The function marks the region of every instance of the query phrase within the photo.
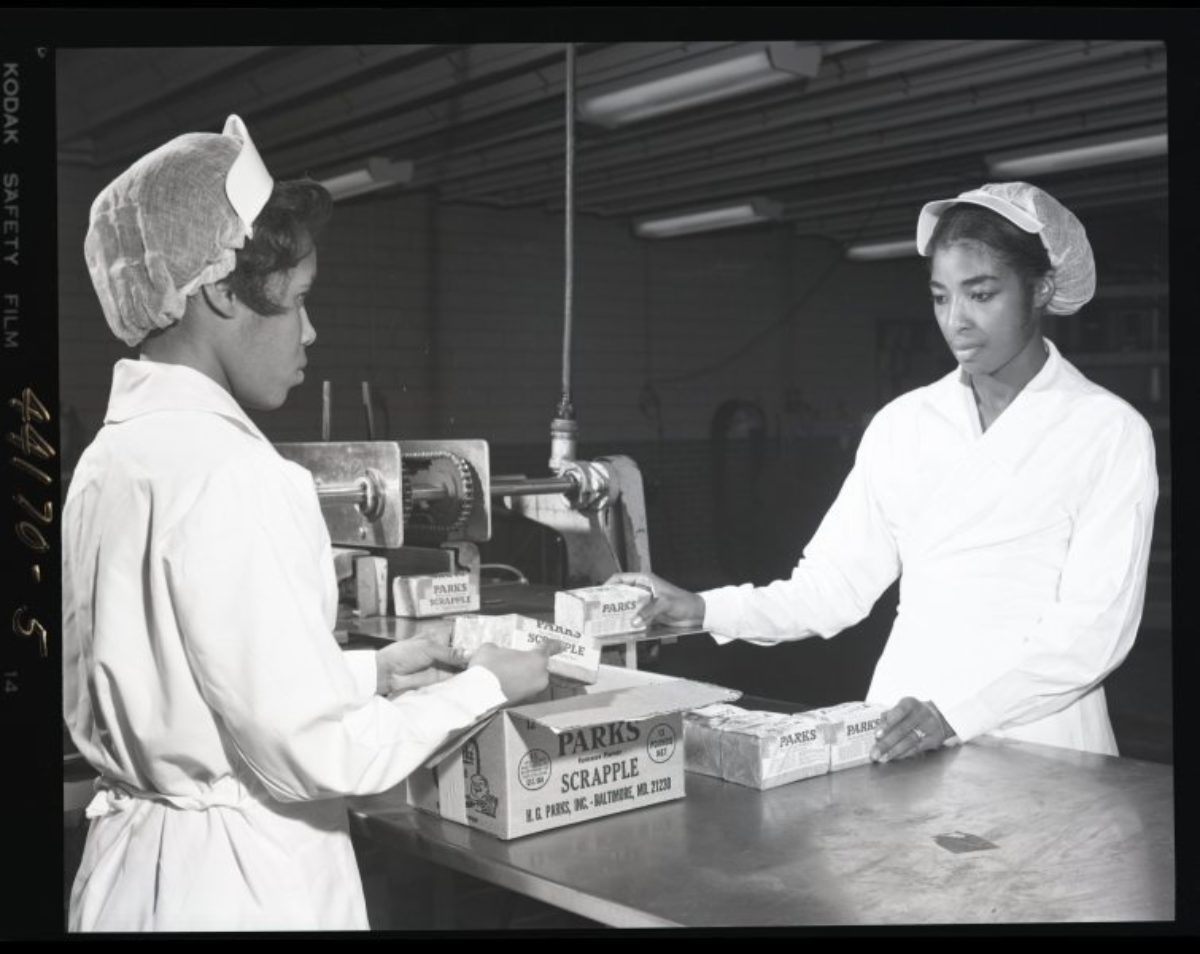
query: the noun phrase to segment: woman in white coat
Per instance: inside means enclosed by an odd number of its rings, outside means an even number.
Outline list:
[[[93,205],[84,255],[112,331],[142,354],[117,363],[104,428],[78,461],[63,513],[64,717],[75,744],[99,774],[86,846],[70,899],[70,930],[357,929],[369,926],[342,795],[378,793],[398,784],[453,733],[503,704],[534,694],[546,685],[545,659],[486,646],[465,672],[449,677],[447,648],[415,640],[375,652],[343,653],[332,636],[338,597],[330,544],[310,474],[280,457],[243,409],[277,409],[303,377],[306,349],[317,337],[304,302],[317,274],[316,232],[330,211],[329,194],[313,182],[273,182],[239,118],[231,116],[222,134],[185,134],[142,158],[101,192]]]
[[[987,734],[1101,753],[1117,754],[1101,681],[1123,661],[1133,643],[1142,612],[1157,482],[1152,434],[1145,420],[1129,404],[1083,377],[1041,333],[1041,314],[1073,314],[1093,296],[1096,270],[1086,232],[1075,216],[1042,190],[1024,183],[1001,183],[925,205],[918,219],[917,250],[931,258],[930,287],[935,317],[959,367],[941,380],[903,395],[880,410],[866,429],[851,473],[790,578],[762,587],[730,586],[695,595],[652,577],[656,597],[643,612],[645,619],[704,626],[721,643],[733,637],[764,644],[819,635],[829,638],[864,618],[884,590],[899,576],[901,602],[866,700],[891,707],[872,757],[887,761]]]

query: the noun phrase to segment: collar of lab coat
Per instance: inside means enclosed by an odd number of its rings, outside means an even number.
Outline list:
[[[1082,377],[1048,339],[1044,339],[1047,350],[1047,359],[1039,370],[986,432],[982,431],[969,381],[956,370],[943,379],[944,385],[955,392],[955,400],[945,407],[958,407],[954,415],[962,414],[960,427],[969,427],[977,450],[994,463],[1010,470],[1014,469],[1026,455],[1031,442],[1044,428],[1049,419],[1071,403],[1073,395],[1081,390]]]
[[[183,365],[155,362],[143,357],[139,360],[121,359],[116,363],[105,423],[114,424],[152,413],[178,411],[197,411],[213,413],[224,417],[258,439],[268,441],[230,393],[202,372]]]

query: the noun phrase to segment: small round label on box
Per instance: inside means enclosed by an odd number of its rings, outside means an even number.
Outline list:
[[[650,759],[657,763],[667,762],[674,753],[676,744],[675,734],[670,726],[666,724],[659,724],[652,728],[647,738],[647,751]]]
[[[517,773],[519,782],[525,789],[533,791],[544,787],[549,780],[551,773],[551,758],[545,751],[538,749],[531,749],[520,760]]]

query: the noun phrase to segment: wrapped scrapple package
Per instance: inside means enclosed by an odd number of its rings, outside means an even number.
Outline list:
[[[518,614],[499,615],[463,615],[455,618],[451,646],[469,658],[480,646],[486,643],[519,650],[531,650],[547,640],[556,640],[563,649],[548,658],[548,670],[552,676],[590,684],[596,682],[600,659],[600,651],[591,637],[555,624]]]
[[[388,573],[386,557],[365,556],[355,559],[356,605],[359,615],[365,617],[379,617],[388,615],[388,587],[387,583]]]
[[[396,616],[415,618],[426,618],[456,613],[475,612],[480,608],[478,576],[467,572],[409,576],[397,576],[392,582],[394,612]]]
[[[502,710],[463,735],[408,779],[408,801],[417,808],[507,839],[684,797],[684,753],[681,741],[683,711],[738,697],[738,692],[677,679],[601,666],[597,682],[575,696]]]
[[[645,625],[636,628],[632,623],[633,616],[652,598],[649,590],[642,587],[623,584],[615,584],[560,591],[555,594],[555,624],[589,637],[603,636],[645,629]]]
[[[831,752],[830,763],[831,771],[837,771],[867,764],[870,760],[870,752],[876,740],[875,734],[888,707],[861,702],[850,702],[820,710],[813,714],[821,719],[829,728]]]
[[[725,780],[759,789],[768,789],[802,779],[827,773],[831,764],[826,724],[807,713],[791,715],[769,712],[746,712],[740,716],[731,716],[721,727],[721,772]]]
[[[741,707],[720,703],[694,710],[684,715],[685,770],[715,777],[722,778],[721,741],[724,726],[734,718],[744,715],[747,711]]]

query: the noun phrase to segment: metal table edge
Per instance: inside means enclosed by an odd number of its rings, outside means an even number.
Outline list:
[[[401,828],[358,808],[350,808],[350,814],[369,834],[373,826],[388,826],[393,837],[398,837],[419,857],[557,907],[568,912],[617,928],[679,928],[685,925],[616,902],[601,898],[488,858],[426,836],[413,828]]]

